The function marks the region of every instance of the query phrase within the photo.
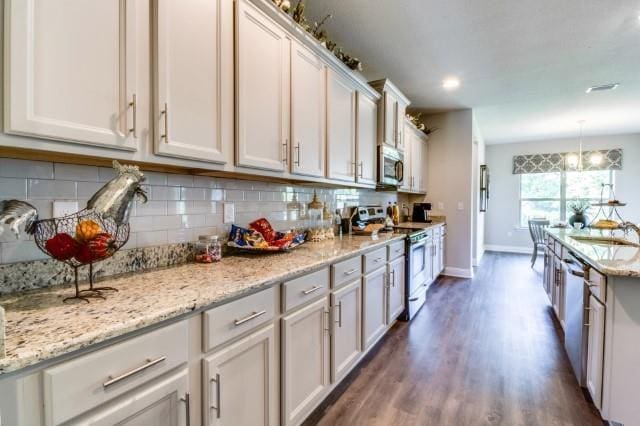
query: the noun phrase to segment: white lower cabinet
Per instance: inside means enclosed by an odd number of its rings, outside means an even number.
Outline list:
[[[232,426],[251,425],[276,425],[278,421],[278,388],[276,382],[276,369],[278,354],[276,350],[274,325],[270,324],[235,343],[216,352],[203,360],[203,417],[205,425],[228,425]]]
[[[129,393],[125,396],[103,407],[70,422],[67,424],[144,426],[148,425],[161,426],[187,426],[191,423],[189,410],[190,396],[188,392],[188,370],[185,368],[160,379],[145,385]]]
[[[331,381],[334,383],[342,379],[354,364],[358,360],[362,350],[361,337],[361,281],[359,277],[358,280],[334,292],[331,297],[333,324],[331,339]]]
[[[589,299],[588,342],[587,367],[587,381],[586,379],[587,388],[593,400],[595,406],[599,409],[601,408],[602,398],[603,361],[604,353],[604,339],[605,317],[605,306],[597,299],[592,294]]]
[[[386,268],[384,267],[364,276],[363,281],[363,348],[368,348],[385,332],[386,328]]]
[[[404,285],[405,277],[405,258],[404,256],[390,262],[388,266],[389,270],[389,275],[388,296],[389,304],[387,324],[391,324],[404,310],[404,295],[405,289]]]
[[[326,395],[329,388],[330,341],[329,330],[329,298],[325,297],[283,317],[282,322],[282,394],[282,423],[286,425],[299,424],[317,405]]]

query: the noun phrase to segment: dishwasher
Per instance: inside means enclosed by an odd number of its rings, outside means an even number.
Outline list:
[[[587,324],[589,304],[589,287],[585,283],[585,276],[588,276],[589,266],[572,253],[569,253],[563,260],[566,269],[565,286],[565,339],[564,344],[575,374],[581,387],[586,387],[587,350],[588,342],[588,328]]]

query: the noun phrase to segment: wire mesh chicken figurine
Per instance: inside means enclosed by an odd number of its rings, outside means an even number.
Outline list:
[[[75,295],[62,301],[81,300],[89,303],[89,298],[104,298],[103,291],[118,291],[111,287],[95,287],[93,281],[93,264],[110,257],[128,241],[130,229],[128,223],[133,200],[138,197],[147,202],[147,196],[141,185],[145,178],[136,165],[121,165],[115,160],[112,164],[118,175],[108,182],[91,197],[85,209],[73,214],[61,217],[48,219],[39,219],[37,209],[27,202],[18,200],[8,200],[0,201],[0,236],[6,224],[19,239],[21,225],[27,234],[33,235],[36,245],[49,256],[74,268],[75,288]],[[84,265],[89,265],[89,289],[80,290],[78,284],[78,268]]]

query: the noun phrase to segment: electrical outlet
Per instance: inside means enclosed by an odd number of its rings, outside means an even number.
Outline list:
[[[224,203],[223,206],[223,223],[228,224],[232,224],[235,220],[235,207],[234,203]]]
[[[53,217],[60,217],[69,215],[78,212],[78,201],[64,201],[54,200],[53,203]]]
[[[464,209],[464,203],[460,201],[457,204],[457,210],[459,211],[463,211]]]

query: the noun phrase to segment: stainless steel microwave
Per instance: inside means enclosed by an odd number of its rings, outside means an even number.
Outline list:
[[[402,182],[404,177],[404,165],[403,163],[404,157],[403,153],[392,147],[383,145],[378,146],[378,186],[387,187],[399,186]]]

